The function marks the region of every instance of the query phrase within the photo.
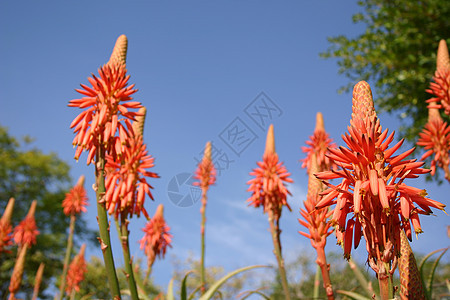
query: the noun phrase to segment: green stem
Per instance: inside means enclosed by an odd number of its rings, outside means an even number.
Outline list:
[[[320,277],[320,271],[321,273],[320,267],[321,266],[317,265],[315,277],[314,283],[313,298],[314,299],[319,299],[319,295]]]
[[[148,265],[144,280],[143,282],[144,286],[148,284],[147,283],[149,279],[152,269],[152,266],[150,265]]]
[[[73,289],[70,296],[70,300],[75,300],[75,297],[76,293],[75,289]]]
[[[73,238],[75,225],[76,217],[73,213],[70,218],[69,234],[67,243],[67,247],[64,261],[63,272],[61,278],[61,280],[59,292],[59,300],[62,300],[64,295],[64,291],[66,282],[66,278],[68,270],[69,263],[73,246]]]
[[[106,271],[112,297],[115,300],[121,300],[119,285],[115,268],[114,260],[111,246],[109,226],[104,197],[106,192],[105,187],[105,150],[103,146],[99,146],[97,150],[97,158],[95,174],[96,172],[96,191],[98,218],[100,236],[99,240],[101,245]]]
[[[129,242],[128,235],[129,237],[128,225],[128,221],[126,217],[126,212],[121,215],[121,229],[120,236],[123,252],[126,275],[132,299],[135,300],[139,300],[139,298],[132,265],[132,262],[130,258],[129,246]]]
[[[202,204],[201,213],[202,217],[201,224],[201,295],[205,294],[206,290],[206,285],[205,264],[205,236],[206,210],[207,197],[206,195],[207,189],[202,189]]]
[[[392,299],[392,290],[390,287],[390,275],[386,266],[383,262],[379,261],[378,266],[379,267],[378,278],[380,290],[380,296],[381,300],[387,300]]]
[[[269,211],[269,217],[270,229],[274,246],[274,253],[277,259],[281,281],[286,300],[290,300],[290,296],[287,279],[284,263],[282,256],[281,250],[280,233],[278,222],[278,220],[274,220],[273,213],[272,211]]]

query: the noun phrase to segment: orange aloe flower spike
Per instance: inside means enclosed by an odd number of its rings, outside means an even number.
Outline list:
[[[156,257],[160,258],[164,258],[167,248],[167,247],[171,247],[172,236],[169,232],[170,228],[166,223],[163,214],[164,207],[161,203],[157,209],[155,214],[152,219],[150,219],[142,230],[144,233],[144,237],[139,241],[141,250],[144,249],[144,252],[147,257],[148,261],[148,265],[150,268],[153,264]]]
[[[12,245],[12,237],[11,233],[12,231],[12,227],[10,223],[11,218],[15,201],[15,199],[11,197],[0,220],[0,254],[3,252],[9,252],[6,248],[11,245]]]
[[[67,216],[80,214],[82,212],[86,212],[87,210],[85,206],[88,205],[88,199],[86,190],[84,188],[85,176],[81,175],[78,180],[76,185],[67,193],[65,198],[62,203],[63,211]]]
[[[85,253],[86,244],[82,244],[80,251],[74,258],[70,264],[66,279],[66,292],[69,296],[74,289],[77,293],[80,289],[80,284],[84,279],[85,274],[87,271],[87,265],[84,257]]]
[[[31,205],[28,213],[26,217],[19,224],[14,230],[13,236],[15,243],[21,247],[23,246],[28,247],[32,245],[36,244],[36,237],[39,233],[36,224],[34,215],[37,203],[35,199]]]

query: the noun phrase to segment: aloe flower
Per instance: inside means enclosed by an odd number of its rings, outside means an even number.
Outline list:
[[[172,236],[169,232],[170,228],[166,223],[163,214],[164,207],[161,203],[157,209],[155,215],[147,222],[145,226],[142,230],[144,233],[144,237],[139,241],[141,250],[143,249],[145,254],[148,259],[148,265],[150,269],[156,257],[160,258],[164,258],[166,252],[168,247],[172,247],[171,244]]]
[[[443,109],[447,115],[450,115],[450,62],[448,49],[445,40],[441,40],[439,44],[437,56],[437,68],[434,75],[433,80],[430,84],[430,88],[426,90],[426,91],[434,96],[426,101],[431,104],[427,107],[432,108]]]
[[[8,287],[10,294],[7,300],[14,300],[16,299],[15,295],[18,291],[22,282],[23,273],[24,269],[26,254],[28,248],[26,247],[21,247],[17,254],[18,255],[15,263],[13,271],[11,277],[9,288]]]
[[[123,150],[122,156],[115,159],[112,155],[106,155],[106,165],[105,167],[107,175],[105,184],[106,188],[106,193],[105,197],[106,203],[106,208],[109,214],[114,214],[116,218],[121,214],[132,217],[134,215],[140,216],[141,211],[147,219],[148,213],[144,207],[145,197],[146,193],[153,201],[154,199],[150,190],[154,188],[148,182],[146,177],[159,178],[159,176],[155,173],[148,170],[154,166],[154,158],[148,152],[141,132],[136,132],[136,135],[127,139],[128,145]],[[141,130],[136,120],[133,124],[136,131]],[[145,115],[145,108],[142,108],[138,114]]]
[[[390,143],[394,140],[394,133],[389,134],[387,129],[383,131],[374,109],[370,86],[362,80],[353,89],[353,110],[351,124],[343,137],[346,146],[338,149],[330,149],[329,157],[342,169],[337,171],[327,171],[316,174],[320,180],[341,179],[341,183],[334,185],[324,181],[329,188],[322,193],[322,199],[316,204],[316,210],[336,203],[331,221],[342,234],[339,241],[344,247],[344,256],[349,258],[352,244],[357,248],[362,234],[365,238],[369,264],[379,276],[380,283],[388,277],[388,271],[392,274],[396,267],[397,259],[400,254],[400,230],[406,230],[411,223],[416,233],[422,232],[420,224],[419,215],[424,214],[428,215],[432,213],[431,207],[443,210],[445,205],[428,198],[425,190],[410,186],[405,183],[406,178],[415,178],[430,171],[421,168],[425,162],[418,162],[414,159],[405,159],[413,152],[414,148],[397,155],[394,153],[402,146],[403,140],[389,148]],[[391,264],[390,270],[386,270],[386,264]]]
[[[206,290],[205,283],[206,285],[205,262],[205,232],[206,216],[207,194],[210,185],[214,184],[216,179],[216,171],[214,165],[212,161],[211,147],[211,143],[208,141],[205,147],[203,159],[199,164],[194,178],[198,180],[198,182],[194,182],[194,185],[200,186],[202,192],[202,196],[201,200],[202,204],[200,211],[202,217],[201,224],[201,289],[200,287],[202,296]]]
[[[31,205],[29,211],[27,215],[16,227],[13,234],[14,242],[21,247],[23,246],[30,247],[36,243],[36,237],[39,233],[36,224],[34,215],[37,202],[38,201],[34,200]]]
[[[69,295],[74,291],[78,292],[80,289],[80,284],[84,279],[85,274],[87,271],[87,265],[84,256],[85,252],[86,244],[83,244],[79,252],[74,258],[70,264],[69,269],[67,275],[66,289],[66,293]]]
[[[85,177],[81,176],[78,181],[76,185],[67,193],[65,198],[62,203],[63,211],[66,216],[77,215],[83,212],[87,211],[86,207],[88,204],[88,200],[87,193],[84,187],[84,183]]]
[[[301,160],[302,164],[302,168],[307,168],[307,172],[309,175],[312,162],[312,156],[315,155],[318,164],[319,170],[329,170],[337,168],[330,158],[325,155],[328,153],[328,148],[336,148],[337,146],[329,136],[329,134],[325,131],[323,123],[323,115],[319,112],[316,117],[316,126],[312,136],[310,136],[310,140],[306,141],[307,146],[300,147],[303,152],[307,153],[307,157]]]
[[[98,77],[94,75],[88,79],[92,87],[81,84],[82,89],[76,89],[76,91],[85,96],[79,99],[75,99],[70,101],[68,106],[84,109],[71,123],[70,128],[74,128],[76,135],[73,141],[73,145],[77,148],[75,154],[75,159],[78,159],[84,149],[89,152],[87,162],[89,165],[93,160],[97,150],[100,145],[105,145],[107,153],[115,157],[122,154],[123,148],[129,137],[134,135],[130,120],[134,120],[138,113],[130,111],[128,109],[136,109],[141,107],[141,102],[133,101],[131,95],[137,91],[133,85],[128,86],[128,81],[130,76],[126,74],[126,68],[124,64],[107,64],[100,68]]]
[[[450,92],[449,87],[450,79],[450,75],[447,74],[448,79],[445,84],[445,80],[434,77],[435,82],[431,84],[431,90],[426,90],[437,97],[427,100],[430,104],[428,121],[421,133],[419,135],[420,137],[417,143],[418,146],[422,146],[427,151],[422,155],[421,161],[431,156],[431,175],[434,175],[436,170],[436,165],[444,170],[446,179],[450,181],[450,176],[449,165],[450,161],[449,157],[450,143],[450,128],[446,122],[441,117],[438,109],[443,107],[444,104],[438,105],[435,101],[439,100],[443,103],[447,102]],[[438,48],[437,59],[437,74],[450,73],[450,61],[447,46],[444,40],[441,40]],[[445,110],[448,114],[448,109]]]
[[[329,275],[329,267],[326,260],[325,249],[327,238],[333,231],[328,220],[331,213],[327,208],[315,209],[316,204],[319,200],[319,194],[323,191],[324,187],[320,180],[318,180],[313,174],[331,169],[331,160],[326,156],[328,153],[328,147],[330,147],[331,139],[329,139],[324,127],[323,118],[322,113],[317,113],[316,120],[316,126],[314,131],[314,135],[309,138],[312,140],[305,142],[312,146],[307,152],[307,158],[302,161],[308,162],[307,175],[308,173],[308,188],[307,199],[303,202],[305,207],[300,209],[300,213],[303,218],[298,219],[299,223],[308,229],[306,232],[299,231],[299,233],[309,239],[317,254],[316,262],[321,270],[324,286],[328,299],[334,299],[334,295]],[[312,145],[329,145],[325,149]],[[322,137],[327,137],[327,139],[317,139],[317,132]],[[324,158],[328,158],[326,162]]]
[[[274,253],[277,259],[281,281],[283,287],[285,299],[290,299],[290,296],[282,252],[280,237],[281,231],[279,225],[283,206],[286,206],[290,211],[291,209],[287,201],[287,194],[291,195],[287,189],[285,184],[288,182],[293,182],[287,170],[279,160],[275,148],[274,132],[273,125],[270,125],[267,135],[265,151],[262,162],[257,162],[258,167],[249,174],[256,177],[247,182],[250,186],[247,191],[252,192],[252,196],[247,201],[251,206],[258,207],[263,206],[263,211],[268,214],[271,235],[274,246]]]
[[[0,220],[0,254],[3,252],[8,252],[10,251],[6,249],[11,245],[12,245],[12,226],[10,223],[12,213],[14,205],[15,199],[11,197]]]
[[[419,133],[419,139],[416,145],[424,147],[426,151],[421,158],[422,161],[432,156],[431,163],[431,175],[434,175],[437,166],[444,170],[446,179],[450,180],[449,164],[450,164],[449,154],[450,148],[450,128],[446,122],[440,117],[438,110],[434,108],[429,108],[430,115],[428,121],[421,133]],[[434,117],[432,117],[432,113],[434,113]]]
[[[250,175],[255,177],[247,182],[250,186],[247,191],[252,192],[252,196],[247,201],[251,206],[258,207],[262,206],[265,213],[271,212],[275,219],[280,219],[282,207],[286,206],[290,211],[291,209],[287,201],[287,196],[292,194],[287,190],[286,185],[287,182],[291,183],[293,182],[291,178],[289,178],[290,174],[285,167],[282,162],[279,162],[278,154],[275,152],[275,148],[273,130],[273,125],[270,125],[268,132],[265,151],[263,157],[263,161],[257,163],[258,167],[251,172]]]

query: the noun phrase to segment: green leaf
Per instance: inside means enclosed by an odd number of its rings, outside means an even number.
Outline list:
[[[187,272],[182,281],[181,290],[180,292],[181,300],[187,300],[187,288],[186,283],[188,276],[194,271],[190,271],[188,272]]]
[[[427,290],[429,297],[429,299],[432,299],[432,291],[433,287],[432,285],[434,278],[435,271],[438,265],[440,260],[449,248],[446,248],[438,257],[434,263],[432,267],[431,271],[429,275],[427,284],[428,288]]]
[[[371,300],[371,299],[354,292],[339,290],[335,291],[340,294],[344,295],[356,300]]]
[[[239,269],[229,273],[214,283],[211,287],[203,296],[198,299],[201,300],[206,300],[211,299],[211,298],[216,292],[227,280],[236,275],[242,272],[257,268],[268,267],[270,266],[260,265],[256,265],[254,266],[250,266]],[[172,299],[167,299],[170,300]]]
[[[167,290],[167,294],[166,299],[169,300],[175,300],[174,296],[173,291],[174,278],[172,278],[169,283]]]

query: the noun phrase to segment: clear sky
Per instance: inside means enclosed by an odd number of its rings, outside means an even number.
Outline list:
[[[302,251],[311,251],[310,242],[296,232],[301,229],[297,221],[299,208],[307,191],[307,175],[298,160],[305,157],[300,149],[314,130],[316,112],[322,111],[326,129],[339,145],[343,144],[340,137],[348,126],[351,113],[351,94],[337,94],[337,89],[348,81],[337,73],[336,61],[320,59],[319,53],[325,51],[328,45],[326,37],[341,34],[353,36],[364,30],[351,22],[351,15],[360,10],[355,1],[245,1],[132,1],[128,2],[84,1],[70,2],[44,1],[0,1],[0,125],[8,127],[11,134],[17,136],[29,135],[37,139],[33,145],[47,153],[52,151],[70,164],[74,182],[82,174],[86,174],[88,188],[93,182],[93,166],[86,167],[86,153],[76,164],[71,143],[74,136],[68,125],[80,111],[67,107],[68,100],[80,97],[74,90],[108,60],[117,37],[124,33],[129,39],[127,64],[128,72],[139,91],[134,97],[148,108],[144,137],[149,151],[156,159],[154,169],[162,178],[149,180],[154,187],[155,203],[147,199],[146,208],[152,216],[159,203],[165,204],[165,215],[174,238],[165,260],[156,262],[153,273],[154,281],[165,289],[173,273],[172,255],[184,260],[190,253],[200,257],[200,202],[181,208],[176,197],[177,180],[196,169],[196,159],[209,139],[217,147],[222,169],[215,185],[210,190],[207,209],[206,248],[206,265],[222,265],[228,270],[254,264],[275,264],[267,219],[262,210],[246,206],[248,174],[262,157],[267,126],[274,123],[277,151],[295,180],[289,187],[293,195],[288,200],[294,210],[284,212],[281,222],[283,253],[289,263]],[[424,253],[449,245],[445,227],[449,222],[449,217],[438,210],[435,216],[421,217],[424,233],[411,243],[414,250]],[[440,186],[417,179],[412,185],[427,189],[431,198],[448,204],[449,184]],[[131,254],[143,257],[138,245],[145,219],[131,221]],[[85,217],[92,228],[96,227],[95,193],[89,188],[91,206]],[[382,126],[395,130],[399,126],[396,115],[379,114]],[[114,251],[120,266],[123,259],[115,236]],[[335,245],[335,238],[330,236],[327,250],[342,251]],[[182,196],[195,195],[186,185],[177,192]],[[361,245],[355,255],[362,260],[366,257],[365,247]],[[245,129],[245,135],[235,136],[229,133],[238,128]],[[100,250],[90,247],[87,255],[100,255]]]

